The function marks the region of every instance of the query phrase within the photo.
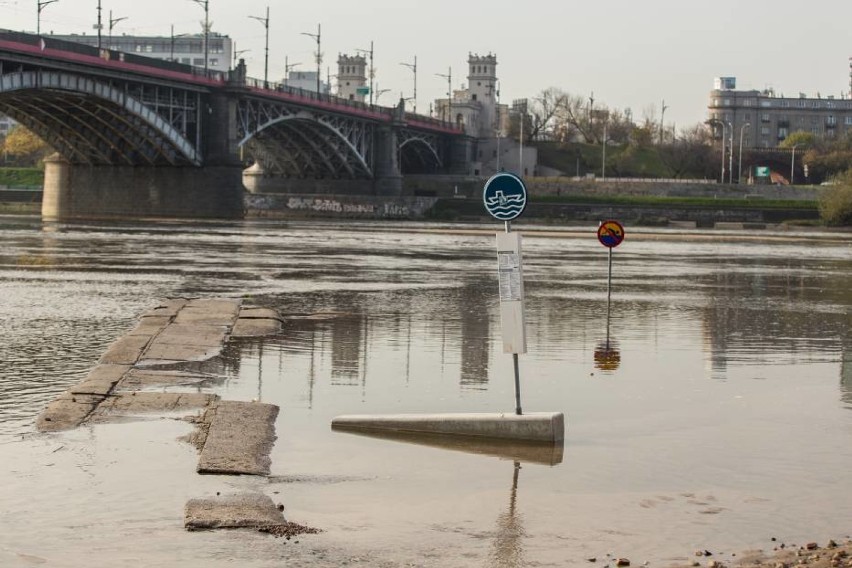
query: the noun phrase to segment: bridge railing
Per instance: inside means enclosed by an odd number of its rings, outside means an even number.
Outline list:
[[[206,70],[193,66],[110,49],[97,47],[55,38],[48,35],[37,35],[0,29],[0,39],[41,48],[41,42],[44,41],[44,48],[93,57],[97,57],[104,60],[124,62],[162,70],[171,71],[201,77],[206,77],[222,83],[226,78],[226,73],[214,70]]]
[[[319,93],[313,90],[294,87],[278,82],[265,81],[261,79],[245,77],[245,85],[250,88],[261,89],[292,95],[311,101],[318,101],[331,103],[339,106],[382,114],[392,118],[397,114],[398,108],[374,105],[337,96],[326,93]],[[406,112],[404,116],[406,121],[417,122],[451,130],[461,130],[451,123],[432,117]]]

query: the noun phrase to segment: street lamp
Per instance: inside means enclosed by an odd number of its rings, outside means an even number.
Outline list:
[[[713,125],[721,125],[722,129],[721,148],[722,148],[721,157],[721,174],[720,183],[724,183],[725,175],[725,155],[726,133],[726,123],[716,118],[713,118],[707,121],[707,123]]]
[[[742,125],[740,130],[739,147],[739,154],[738,177],[738,184],[741,184],[742,162],[742,157],[743,137],[744,131],[748,126],[749,128],[751,123],[747,122]]]
[[[414,83],[413,100],[413,111],[416,115],[417,109],[417,56],[415,55],[413,64],[407,63],[400,63],[400,65],[407,67],[412,70],[413,74]]]
[[[363,49],[356,49],[356,51],[369,55],[370,67],[369,71],[370,89],[370,106],[372,106],[374,101],[373,90],[373,83],[375,74],[374,71],[374,45],[373,41],[371,41],[369,50]]]
[[[101,0],[98,0],[97,11],[98,16],[97,19],[97,23],[94,27],[97,29],[98,37],[98,41],[97,46],[100,51],[102,44],[102,27],[103,29],[102,20],[102,9]]]
[[[320,85],[322,55],[321,50],[321,24],[318,24],[317,33],[315,34],[310,33],[306,32],[300,34],[313,38],[317,44],[316,60],[317,66],[317,70],[316,87],[317,93],[319,96],[321,88]]]
[[[236,68],[240,55],[247,53],[251,51],[250,49],[238,50],[236,48],[236,42],[233,42],[233,67]]]
[[[376,105],[377,103],[378,105],[378,100],[381,95],[385,93],[390,92],[391,89],[379,89],[377,83],[376,87],[377,87],[375,98]]]
[[[790,186],[794,185],[794,172],[795,160],[796,148],[797,148],[799,144],[796,144],[792,146],[791,172],[790,181]]]
[[[446,109],[447,111],[447,116],[446,121],[450,122],[451,113],[452,91],[452,69],[450,66],[448,74],[443,74],[437,73],[434,75],[448,79],[448,100]]]
[[[43,9],[48,5],[58,1],[59,0],[37,0],[37,35],[40,35],[40,15]]]
[[[257,20],[264,25],[265,31],[265,54],[264,77],[264,88],[268,88],[268,72],[269,50],[269,6],[266,7],[266,17],[264,18],[253,16],[249,16],[249,18]]]
[[[121,21],[128,19],[128,17],[124,17],[112,18],[112,10],[110,10],[109,15],[109,23],[108,27],[109,33],[109,49],[112,49],[111,38],[112,40],[112,31],[116,24]]]
[[[205,77],[207,74],[208,69],[209,43],[209,31],[210,27],[209,22],[209,0],[190,0],[203,7],[205,15],[204,26],[204,65]]]

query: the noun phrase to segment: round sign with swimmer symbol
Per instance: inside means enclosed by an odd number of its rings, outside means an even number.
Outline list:
[[[625,234],[623,226],[617,221],[612,220],[608,220],[601,223],[597,231],[597,235],[598,239],[602,245],[608,248],[615,248],[623,242]]]
[[[500,221],[510,221],[520,216],[523,212],[527,204],[527,190],[522,180],[517,176],[510,173],[502,172],[493,176],[486,182],[483,193],[483,200],[486,210],[496,219]]]

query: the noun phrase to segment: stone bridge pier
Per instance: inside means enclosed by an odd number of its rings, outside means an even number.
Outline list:
[[[224,94],[212,94],[204,104],[202,148],[203,166],[188,165],[180,166],[164,165],[148,166],[76,164],[56,154],[45,160],[45,172],[42,211],[43,218],[176,217],[220,218],[241,218],[244,212],[242,176],[242,165],[238,158],[235,128],[235,113],[236,103]]]

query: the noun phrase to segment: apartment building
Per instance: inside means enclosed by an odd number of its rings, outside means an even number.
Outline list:
[[[732,134],[738,144],[741,136],[744,148],[775,148],[793,132],[804,131],[812,133],[818,137],[828,139],[842,138],[852,131],[852,98],[848,92],[837,96],[808,95],[801,93],[794,97],[776,94],[772,89],[758,90],[737,90],[735,77],[720,77],[715,80],[708,108],[708,121],[714,129],[717,139],[724,134],[729,140]]]
[[[55,34],[51,36],[57,39],[98,47],[100,40],[100,47],[194,66],[203,68],[205,63],[204,34],[181,34],[169,36],[133,36],[129,35],[113,36],[103,36],[99,40],[97,35],[78,34],[64,35]],[[230,37],[211,31],[208,35],[208,69],[216,71],[228,71],[231,67],[233,55],[233,43]]]

